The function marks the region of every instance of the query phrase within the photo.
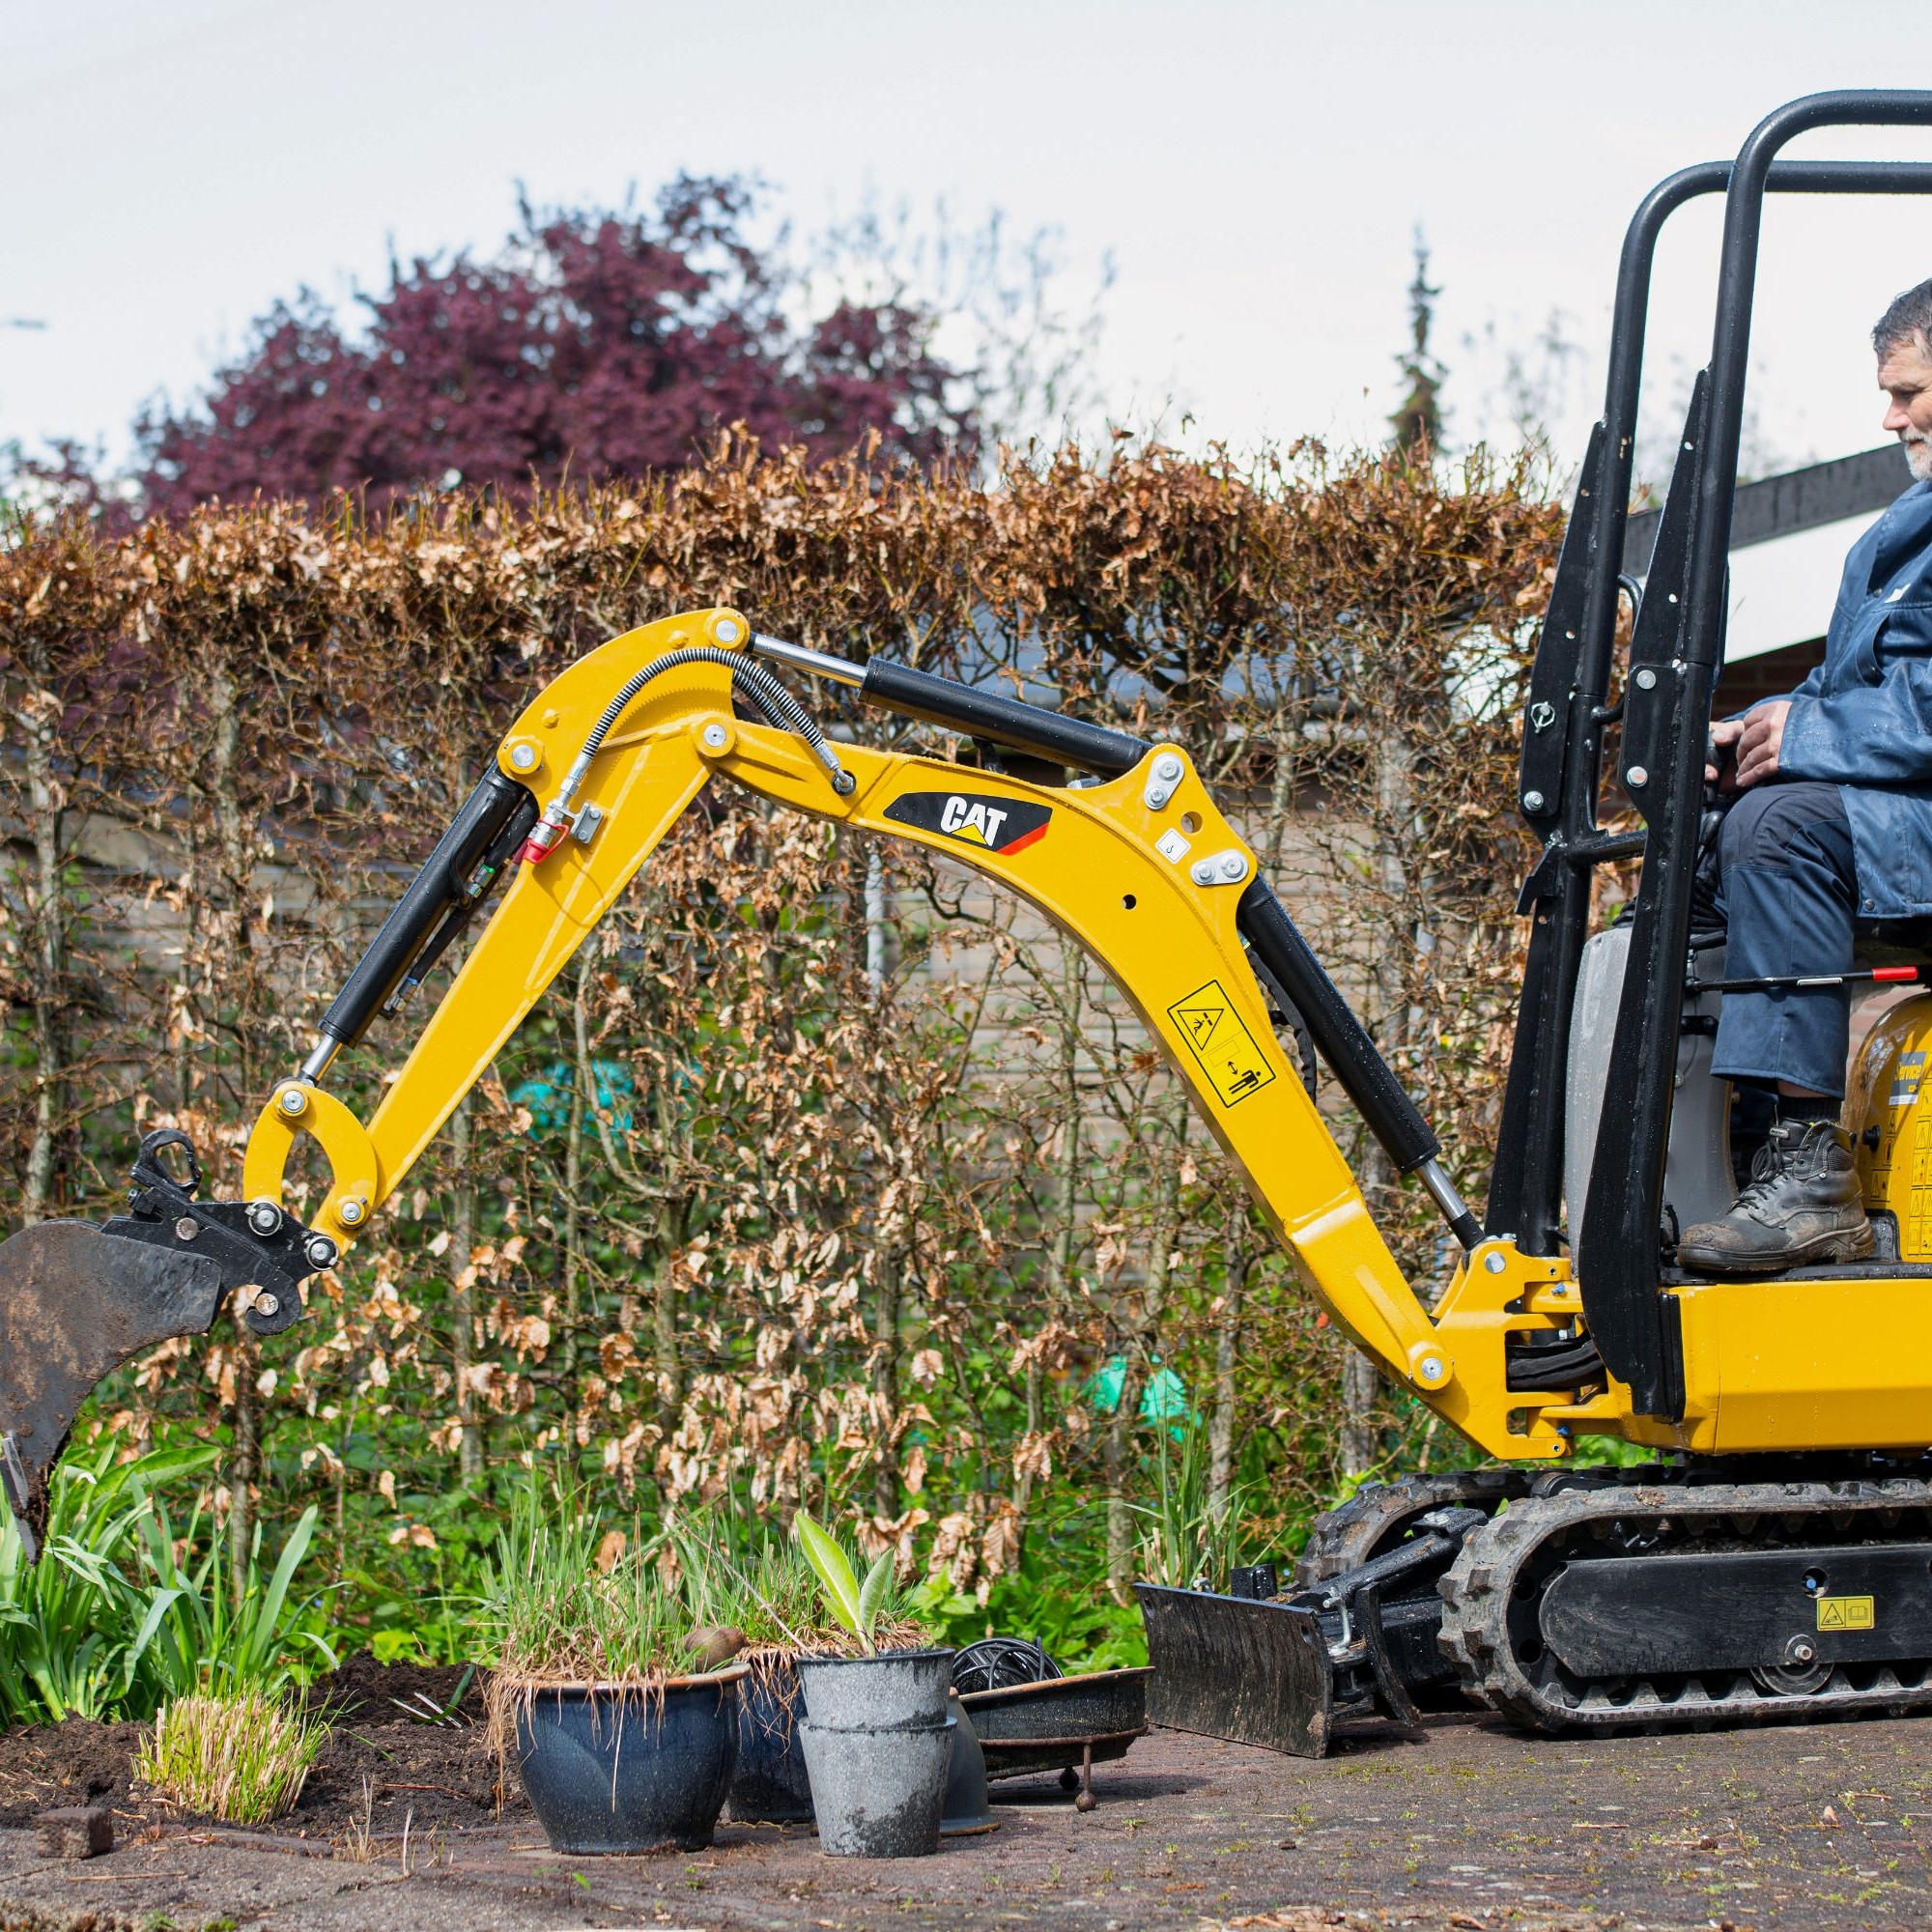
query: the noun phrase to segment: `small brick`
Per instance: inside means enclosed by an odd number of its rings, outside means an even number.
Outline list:
[[[69,1861],[82,1861],[113,1852],[114,1833],[111,1812],[104,1806],[54,1808],[39,1815],[35,1821],[41,1852],[45,1856]]]

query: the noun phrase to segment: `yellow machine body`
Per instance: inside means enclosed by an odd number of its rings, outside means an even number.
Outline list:
[[[1895,1233],[1894,1257],[1909,1264],[1932,1261],[1932,1091],[1927,1091],[1926,1073],[1932,1063],[1932,994],[1918,993],[1889,1008],[1870,1029],[1851,1069],[1844,1119],[1854,1137],[1860,1177],[1868,1214],[1888,1216]]]
[[[1524,1256],[1505,1239],[1476,1246],[1433,1314],[1405,1280],[1329,1131],[1279,1045],[1235,924],[1237,899],[1256,859],[1216,807],[1191,766],[1160,806],[1151,805],[1146,767],[1081,788],[1043,787],[993,772],[849,744],[838,752],[855,785],[843,796],[797,735],[734,717],[727,668],[696,663],[647,683],[608,739],[578,797],[603,813],[591,841],[564,840],[542,862],[519,864],[498,907],[365,1129],[340,1102],[293,1081],[271,1094],[248,1144],[248,1198],[279,1201],[284,1164],[298,1133],[316,1137],[334,1179],[315,1226],[346,1246],[399,1184],[449,1114],[706,782],[717,777],[804,812],[925,844],[1004,883],[1075,938],[1105,967],[1186,1084],[1209,1131],[1238,1165],[1314,1294],[1384,1370],[1492,1456],[1508,1461],[1560,1458],[1586,1433],[1695,1451],[1916,1447],[1932,1441],[1932,1297],[1918,1281],[1860,1278],[1687,1285],[1680,1289],[1687,1404],[1680,1423],[1633,1414],[1628,1390],[1615,1380],[1587,1399],[1506,1389],[1504,1340],[1524,1330],[1577,1332],[1581,1299],[1566,1260]],[[666,620],[613,639],[567,669],[525,708],[499,745],[499,766],[546,799],[613,693],[643,664],[685,645],[731,646],[751,634],[738,612],[718,609]],[[1896,1212],[1909,1259],[1932,1253],[1932,1183],[1917,1082],[1932,1044],[1932,998],[1918,998],[1884,1017],[1859,1066],[1878,1141],[1862,1154],[1871,1199]],[[1224,861],[1211,884],[1196,877],[1203,857]]]

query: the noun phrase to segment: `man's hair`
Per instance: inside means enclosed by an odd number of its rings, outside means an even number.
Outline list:
[[[1900,346],[1916,340],[1922,350],[1932,355],[1932,279],[1928,279],[1896,296],[1874,327],[1871,337],[1875,351],[1882,359]]]

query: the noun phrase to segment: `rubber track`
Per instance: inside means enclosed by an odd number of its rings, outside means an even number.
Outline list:
[[[1534,1683],[1512,1650],[1506,1619],[1516,1580],[1548,1542],[1607,1520],[1643,1534],[1646,1520],[1667,1537],[1670,1524],[1694,1518],[1715,1520],[1747,1546],[1765,1548],[1845,1542],[1868,1517],[1867,1537],[1897,1536],[1902,1514],[1920,1518],[1903,1533],[1924,1536],[1932,1552],[1932,1484],[1909,1477],[1863,1481],[1581,1490],[1521,1500],[1470,1534],[1438,1587],[1445,1605],[1440,1640],[1467,1688],[1511,1722],[1541,1733],[1599,1733],[1904,1713],[1932,1706],[1932,1662],[1839,1666],[1817,1691],[1780,1695],[1763,1690],[1745,1669],[1668,1678],[1662,1686],[1642,1677],[1585,1691],[1579,1702],[1562,1685]]]
[[[1526,1495],[1535,1472],[1499,1468],[1487,1468],[1432,1475],[1406,1474],[1389,1483],[1367,1483],[1344,1503],[1317,1518],[1295,1567],[1293,1588],[1306,1588],[1356,1567],[1402,1540],[1402,1531],[1416,1518],[1443,1505],[1462,1504],[1494,1510],[1504,1499]]]

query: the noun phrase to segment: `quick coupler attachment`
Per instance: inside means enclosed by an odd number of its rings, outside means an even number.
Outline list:
[[[248,1291],[242,1317],[258,1337],[279,1333],[302,1314],[301,1282],[336,1261],[336,1245],[272,1204],[204,1201],[198,1197],[202,1175],[185,1135],[170,1130],[147,1136],[132,1171],[128,1213],[99,1227],[79,1221],[42,1222],[0,1242],[0,1484],[31,1562],[37,1560],[45,1535],[49,1479],[81,1406],[100,1380],[133,1356],[173,1337],[206,1333],[229,1297]],[[185,1179],[170,1173],[162,1160],[168,1149],[180,1150]]]
[[[1443,1610],[1435,1589],[1469,1531],[1488,1520],[1483,1511],[1451,1505],[1421,1516],[1409,1537],[1395,1548],[1320,1583],[1274,1594],[1269,1565],[1234,1573],[1234,1583],[1258,1592],[1252,1596],[1136,1584],[1154,1675],[1149,1688],[1149,1719],[1156,1724],[1308,1757],[1325,1756],[1338,1724],[1380,1718],[1409,1727],[1421,1719],[1418,1699],[1434,1702],[1454,1688],[1455,1670],[1436,1643]]]

